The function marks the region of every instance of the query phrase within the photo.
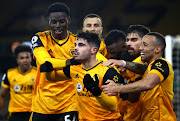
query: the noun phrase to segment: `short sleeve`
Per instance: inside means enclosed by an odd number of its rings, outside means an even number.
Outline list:
[[[105,83],[108,79],[112,80],[116,83],[123,84],[124,82],[124,78],[113,68],[109,68],[105,74],[103,78],[103,85],[107,84]]]
[[[7,77],[7,73],[5,73],[2,78],[2,86],[6,87],[7,89],[10,85],[10,84]]]
[[[36,35],[32,37],[31,41],[33,50],[35,49],[33,48],[39,47],[43,47],[43,44],[40,39],[39,36]]]
[[[159,75],[161,77],[162,75],[164,81],[168,76],[169,74],[169,67],[167,62],[161,59],[157,59],[159,60],[155,60],[151,67],[151,69],[149,73],[155,73]],[[155,72],[158,71],[157,73]],[[162,79],[161,80],[162,82]]]

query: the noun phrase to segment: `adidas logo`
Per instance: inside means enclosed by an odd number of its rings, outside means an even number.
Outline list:
[[[53,53],[51,49],[47,51],[49,52],[47,53]]]
[[[79,78],[78,74],[76,74],[75,78]]]

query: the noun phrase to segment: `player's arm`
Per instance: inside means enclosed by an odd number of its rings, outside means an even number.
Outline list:
[[[145,70],[146,71],[148,64],[133,62],[132,62],[121,60],[110,59],[107,61],[103,62],[104,67],[105,66],[109,66],[114,67],[112,66],[124,67],[133,72],[139,74],[144,74]]]
[[[0,111],[2,109],[5,103],[6,98],[9,92],[9,88],[10,86],[8,81],[7,78],[6,74],[5,73],[2,79],[1,87],[0,92]]]
[[[47,80],[51,81],[52,82],[64,81],[65,80],[70,79],[70,66],[64,68],[59,70],[54,70],[52,64],[50,62],[46,61],[45,63],[40,66],[40,70],[46,70],[46,72],[44,73]]]
[[[136,82],[125,85],[112,85],[111,82],[113,81],[109,80],[107,81],[108,85],[103,85],[102,88],[105,93],[105,94],[110,95],[115,95],[117,93],[126,93],[142,91],[150,90],[152,89],[162,81],[166,79],[168,77],[169,73],[169,68],[167,62],[163,60],[159,59],[155,61],[152,66],[150,71],[146,76],[145,78]],[[161,67],[158,67],[159,62],[161,65],[162,63]]]
[[[52,63],[54,69],[55,68],[57,69],[65,67],[69,64],[69,65],[73,63],[69,63],[72,62],[74,62],[74,59],[70,60],[66,59],[61,59],[51,58],[51,57],[47,51],[44,47],[44,46],[39,37],[37,35],[33,37],[31,41],[32,42],[33,52],[34,55],[38,62],[41,64],[45,63],[45,61],[48,61]]]

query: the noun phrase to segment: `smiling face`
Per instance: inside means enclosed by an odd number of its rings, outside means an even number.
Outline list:
[[[141,46],[142,38],[136,33],[129,33],[127,36],[126,43],[129,54],[133,57],[137,57],[141,54],[140,53],[139,47]]]
[[[32,58],[31,59],[31,54],[28,52],[21,52],[17,55],[17,59],[16,59],[18,64],[19,64],[20,69],[24,71],[26,71],[30,69]]]
[[[142,40],[142,45],[140,47],[140,52],[141,50],[140,56],[141,54],[141,60],[149,63],[153,61],[158,50],[158,46],[156,44],[156,38],[153,36],[149,35],[145,35]]]
[[[103,29],[101,20],[97,17],[92,17],[94,18],[86,18],[84,21],[83,26],[83,30],[84,32],[89,31],[93,31],[100,35],[102,34]]]
[[[67,32],[68,26],[70,22],[70,18],[63,12],[53,12],[55,13],[50,13],[49,18],[49,25],[52,31],[52,34],[55,39],[63,39],[67,37]]]

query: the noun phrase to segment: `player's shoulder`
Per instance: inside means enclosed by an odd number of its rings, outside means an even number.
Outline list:
[[[161,59],[157,59],[152,62],[152,65],[159,66],[167,66],[171,64],[165,59],[163,58],[159,58]]]
[[[18,71],[18,67],[14,67],[7,70],[8,74],[10,72]]]
[[[32,65],[32,70],[37,71],[37,67],[33,66]]]
[[[71,33],[73,32],[68,31],[69,35],[72,37],[76,38],[77,36],[78,35]]]
[[[51,31],[50,30],[46,30],[46,31],[36,33],[35,36],[43,37],[48,36],[52,35],[51,34]]]
[[[169,72],[169,70],[171,66],[167,60],[163,58],[159,58],[161,59],[157,59],[150,63],[149,65],[151,68],[151,70],[154,69],[158,70],[163,73],[168,72]]]

